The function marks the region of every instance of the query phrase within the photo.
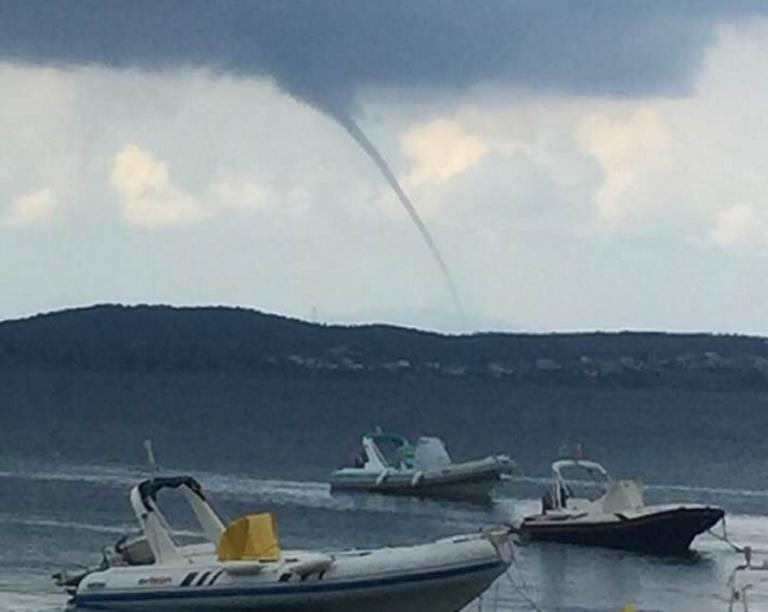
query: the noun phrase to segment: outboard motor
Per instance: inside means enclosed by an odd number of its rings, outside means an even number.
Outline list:
[[[155,559],[146,537],[144,536],[139,536],[131,538],[125,536],[115,544],[114,549],[124,563],[130,565],[149,565],[154,563]]]
[[[75,594],[80,583],[88,574],[96,570],[98,568],[78,568],[74,569],[64,569],[52,576],[56,585],[65,589],[70,596]]]

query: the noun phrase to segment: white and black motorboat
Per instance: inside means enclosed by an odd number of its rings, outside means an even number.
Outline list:
[[[511,560],[508,529],[451,537],[420,545],[329,552],[281,550],[272,514],[247,515],[225,527],[209,504],[199,484],[189,476],[148,479],[132,489],[129,498],[142,533],[105,549],[101,565],[92,569],[60,572],[55,578],[71,595],[70,608],[98,610],[238,610],[282,612],[312,611],[317,612],[443,612],[460,610],[489,587],[496,577],[503,573]],[[157,503],[158,492],[176,488],[184,495],[204,535],[199,543],[179,544]]]
[[[718,507],[696,504],[674,504],[644,505],[643,484],[636,480],[612,480],[603,466],[594,461],[577,458],[557,460],[552,467],[555,482],[542,498],[542,513],[525,517],[520,526],[521,534],[529,540],[548,541],[622,549],[661,554],[678,554],[686,552],[696,536],[709,529],[724,517],[724,511]],[[572,487],[583,486],[589,481],[600,489],[597,495],[581,497],[573,494]],[[565,472],[582,478],[578,480],[566,479]]]
[[[360,491],[429,497],[476,500],[488,500],[497,484],[515,471],[515,463],[506,455],[495,455],[476,460],[456,463],[452,461],[442,441],[434,437],[421,437],[414,446],[403,436],[377,432],[363,436],[362,449],[353,466],[343,467],[333,472],[330,479],[331,490]]]

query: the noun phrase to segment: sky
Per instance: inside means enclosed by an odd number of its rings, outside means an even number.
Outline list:
[[[0,0],[0,320],[93,303],[231,304],[323,322],[387,322],[441,330],[646,330],[735,332],[768,335],[768,171],[768,9],[756,2],[518,1],[297,0],[153,2]],[[353,120],[380,151],[413,203],[445,261],[465,314],[460,316],[432,252],[377,167],[344,127]]]

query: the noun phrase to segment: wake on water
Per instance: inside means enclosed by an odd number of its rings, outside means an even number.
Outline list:
[[[255,478],[242,475],[226,475],[214,472],[196,472],[195,477],[199,479],[207,491],[223,498],[229,498],[244,502],[254,500],[274,506],[294,506],[341,511],[352,510],[386,514],[401,514],[438,517],[445,522],[460,525],[480,520],[502,522],[536,512],[539,504],[538,500],[508,494],[517,482],[546,486],[550,484],[550,479],[542,477],[517,476],[511,479],[506,496],[498,496],[494,504],[488,507],[456,502],[449,504],[436,500],[361,494],[331,494],[329,484],[322,482]],[[11,470],[0,470],[0,479],[13,480],[78,482],[118,489],[115,496],[126,495],[128,489],[148,475],[139,467],[71,464],[58,466],[56,471],[45,470],[31,462]],[[716,495],[727,508],[729,501],[745,498],[768,499],[768,490],[663,484],[646,484],[645,489],[651,492]],[[82,529],[106,533],[124,533],[124,526],[111,526],[25,517],[0,513],[0,523],[35,524],[52,527]],[[730,514],[729,522],[738,524],[752,535],[756,535],[768,519],[758,514]],[[168,473],[184,472],[171,470]]]

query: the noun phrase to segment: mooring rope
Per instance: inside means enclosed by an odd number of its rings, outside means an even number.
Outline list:
[[[726,583],[730,590],[729,603],[728,612],[733,612],[735,605],[741,604],[742,608],[745,612],[749,611],[748,604],[746,598],[746,591],[752,587],[752,584],[747,584],[740,588],[737,588],[736,581],[736,576],[740,571],[753,569],[762,570],[768,569],[765,563],[761,566],[752,566],[752,548],[749,546],[742,546],[738,545],[731,540],[728,534],[725,515],[721,520],[722,524],[722,536],[711,529],[707,530],[710,535],[716,539],[725,543],[735,552],[744,555],[745,563],[737,566],[733,570],[730,574]]]
[[[711,527],[706,531],[714,538],[727,544],[736,552],[743,554],[747,557],[747,564],[749,565],[751,561],[751,547],[747,546],[740,546],[734,543],[730,538],[727,529],[726,518],[724,515],[721,520],[722,528],[722,535],[716,533]]]
[[[534,601],[528,593],[528,587],[520,565],[518,564],[516,556],[513,555],[513,559],[512,563],[516,568],[519,578],[520,583],[516,582],[510,571],[510,567],[505,571],[505,575],[513,588],[524,601],[536,612],[544,612],[542,608]]]

